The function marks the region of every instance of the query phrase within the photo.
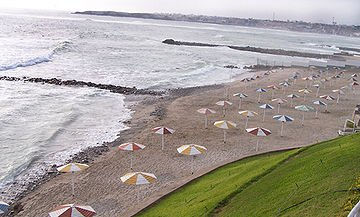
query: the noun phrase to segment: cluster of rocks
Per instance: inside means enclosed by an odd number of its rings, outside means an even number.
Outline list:
[[[253,70],[269,70],[278,69],[287,68],[284,66],[271,66],[267,65],[255,64],[257,65],[244,66],[244,69]]]
[[[54,85],[65,86],[84,86],[96,88],[100,89],[109,90],[110,92],[128,95],[130,94],[141,95],[160,95],[164,94],[164,92],[156,91],[141,89],[137,89],[136,87],[131,87],[133,88],[127,87],[119,86],[108,84],[99,84],[91,82],[80,81],[74,80],[63,80],[55,78],[48,78],[50,79],[42,78],[34,78],[24,77],[20,78],[18,77],[2,76],[1,75],[0,80],[13,81],[20,81],[45,84],[45,83]]]
[[[241,69],[241,67],[233,65],[227,65],[225,66],[224,67],[224,68],[233,69]]]
[[[305,57],[308,58],[329,59],[344,60],[344,58],[338,55],[343,55],[340,53],[332,55],[322,54],[309,53],[296,51],[292,51],[280,49],[272,49],[255,47],[247,46],[238,46],[228,45],[212,44],[204,43],[190,42],[176,41],[173,39],[167,39],[162,42],[163,43],[173,45],[195,46],[204,47],[228,47],[228,48],[236,50],[252,52],[269,54],[287,56]]]

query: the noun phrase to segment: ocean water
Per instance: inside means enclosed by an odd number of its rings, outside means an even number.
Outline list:
[[[234,76],[246,71],[225,69],[225,65],[231,64],[242,66],[255,64],[258,59],[284,64],[296,61],[306,61],[310,59],[270,55],[238,51],[222,47],[212,48],[173,46],[160,43],[165,39],[170,38],[177,40],[283,49],[328,54],[339,52],[338,46],[360,48],[360,39],[339,36],[314,34],[219,25],[125,18],[73,15],[68,12],[8,11],[0,11],[0,75],[69,79],[142,88],[159,89],[204,85],[227,82]],[[124,96],[106,91],[89,88],[62,87],[18,82],[0,81],[0,146],[2,153],[0,160],[0,197],[8,201],[14,198],[15,194],[10,194],[9,188],[16,188],[20,191],[24,188],[11,184],[15,181],[23,186],[29,181],[44,173],[50,165],[63,163],[70,155],[90,146],[95,146],[115,139],[122,130],[126,129],[125,121],[131,118],[131,112],[124,103]]]

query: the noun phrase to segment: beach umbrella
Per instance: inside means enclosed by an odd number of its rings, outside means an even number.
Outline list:
[[[241,109],[242,101],[242,99],[246,98],[249,96],[243,93],[237,93],[232,96],[239,97],[239,107],[237,108]]]
[[[65,204],[67,205],[62,205],[56,208],[51,212],[49,214],[50,217],[91,217],[96,215],[96,213],[94,209],[90,206],[86,206],[71,204]]]
[[[247,128],[249,117],[255,117],[253,116],[258,115],[257,113],[252,111],[246,110],[242,111],[237,112],[241,115],[246,117],[246,120],[245,129]]]
[[[227,107],[232,105],[232,103],[228,101],[218,101],[217,103],[216,101],[216,105],[222,106],[223,110],[223,115],[225,118],[226,113],[226,109]]]
[[[277,114],[278,113],[280,113],[280,105],[286,103],[287,101],[283,99],[279,98],[275,98],[277,99],[272,99],[272,102],[274,102],[278,104]]]
[[[297,92],[305,94],[304,95],[304,102],[306,99],[306,95],[312,92],[311,90],[306,89],[302,89]]]
[[[357,79],[354,77],[352,77],[348,80],[352,82],[357,82]]]
[[[74,173],[80,171],[87,169],[89,166],[85,164],[75,163],[71,163],[57,168],[58,171],[64,173],[72,173],[71,179],[72,185],[72,194],[74,197]]]
[[[197,112],[205,115],[205,128],[207,128],[208,122],[208,116],[209,114],[213,114],[217,112],[213,110],[208,108],[200,108],[202,109],[198,109]]]
[[[306,83],[305,88],[309,87],[308,86],[308,81],[312,81],[314,79],[310,76],[307,77],[302,78],[302,81],[303,79]]]
[[[337,93],[337,99],[336,103],[338,104],[340,99],[340,95],[344,95],[345,93],[340,89],[334,89],[336,90],[332,90],[332,92]]]
[[[176,131],[170,128],[164,127],[157,127],[152,129],[153,130],[155,134],[159,134],[162,135],[162,150],[164,150],[164,146],[165,140],[164,135],[167,134],[172,134]]]
[[[314,87],[318,90],[316,92],[316,96],[317,98],[320,90],[320,84],[316,84],[312,86]]]
[[[359,83],[355,81],[350,84],[353,91],[354,91],[355,86],[359,86]]]
[[[251,134],[259,137],[263,137],[267,136],[271,134],[271,131],[267,129],[263,128],[258,127],[254,128],[250,128],[246,129],[247,132]],[[259,143],[259,138],[258,138],[256,147],[256,151],[258,151]]]
[[[274,117],[273,115],[273,119],[274,119],[281,122],[281,127],[280,136],[283,136],[283,129],[284,123],[288,122],[292,122],[294,119],[292,117],[284,115],[275,115]]]
[[[2,201],[0,201],[0,214],[3,214],[7,212],[10,206],[10,205]]]
[[[130,168],[131,170],[133,169],[132,165],[133,167],[133,152],[135,151],[144,149],[145,147],[144,145],[136,143],[123,143],[125,144],[121,144],[118,148],[121,150],[125,151],[129,151],[131,152],[130,159]]]
[[[326,106],[326,111],[327,109],[327,104],[326,103],[319,100],[318,101],[314,101],[313,104],[320,106],[318,107],[322,106]],[[317,119],[318,115],[318,110],[316,107],[316,112],[315,116]]]
[[[271,94],[272,94],[271,98],[274,98],[274,91],[280,89],[275,85],[270,85],[266,87],[269,89],[271,89]]]
[[[356,74],[353,74],[350,76],[354,78],[357,77],[359,76]]]
[[[305,113],[306,112],[313,111],[314,109],[315,108],[305,105],[299,105],[301,106],[296,106],[295,109],[303,112],[302,121],[302,125],[304,125]]]
[[[335,99],[335,98],[329,95],[323,95],[319,97],[328,101],[334,101]],[[326,109],[325,112],[328,112],[328,108],[327,110],[328,106],[329,105],[326,105]]]
[[[267,92],[267,90],[262,88],[258,88],[257,90],[256,88],[256,92],[258,92],[258,103],[260,103],[261,97],[261,93]]]
[[[295,94],[291,94],[286,97],[291,98],[291,103],[290,107],[294,106],[293,105],[293,101],[295,98],[299,98],[299,96]]]
[[[258,107],[264,110],[263,113],[263,121],[264,123],[266,112],[266,110],[271,110],[275,108],[269,104],[265,104],[261,105]]]
[[[280,86],[282,86],[283,94],[285,94],[285,88],[289,87],[290,85],[290,83],[286,81],[279,83]]]
[[[224,121],[218,121],[214,123],[214,127],[215,126],[219,128],[223,129],[224,137],[224,143],[226,143],[226,130],[234,128],[236,128],[236,124],[230,121],[222,120]]]
[[[192,162],[191,171],[193,175],[194,169],[194,161],[195,155],[199,155],[204,153],[207,149],[203,146],[198,145],[194,144],[187,144],[189,145],[184,145],[178,148],[177,149],[178,153],[185,155],[193,156],[192,157]]]
[[[155,182],[157,178],[156,177],[154,174],[143,172],[130,172],[132,173],[128,173],[121,177],[121,181],[126,184],[131,185],[141,185],[153,183]]]

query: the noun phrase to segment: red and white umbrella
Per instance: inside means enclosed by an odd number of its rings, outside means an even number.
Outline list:
[[[198,109],[197,112],[205,115],[205,128],[207,128],[208,122],[208,115],[216,113],[217,112],[213,110],[208,108],[200,108],[202,109]]]
[[[176,131],[170,128],[164,127],[157,127],[152,129],[153,130],[155,134],[159,134],[162,135],[162,150],[164,150],[164,143],[165,143],[164,139],[164,135],[167,134],[172,134]]]
[[[144,145],[136,143],[123,143],[125,144],[121,144],[118,148],[121,150],[126,151],[131,151],[130,160],[130,168],[131,170],[133,169],[132,165],[133,167],[133,152],[135,151],[144,149],[145,147]]]
[[[228,101],[219,101],[215,103],[217,104],[216,105],[222,106],[223,108],[223,115],[225,118],[226,113],[226,109],[227,107],[232,105],[232,103]]]
[[[51,212],[49,214],[50,217],[91,217],[96,215],[96,213],[94,209],[90,206],[86,206],[71,204],[65,204],[67,205],[62,205],[56,208]]]
[[[271,131],[267,129],[258,127],[254,128],[250,128],[246,129],[247,132],[251,134],[259,137],[263,137],[267,136],[271,134]],[[259,139],[257,140],[256,151],[258,151],[259,143]]]

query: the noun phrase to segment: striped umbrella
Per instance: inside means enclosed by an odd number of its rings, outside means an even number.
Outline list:
[[[285,122],[292,122],[294,119],[292,117],[284,115],[276,115],[272,117],[274,118],[272,119],[274,119],[281,122],[282,123],[281,126],[280,136],[283,136],[283,127]]]
[[[291,98],[291,103],[290,107],[294,106],[293,105],[293,102],[294,98],[299,98],[299,96],[295,94],[291,94],[286,97]]]
[[[213,114],[217,112],[213,110],[208,108],[202,108],[198,110],[197,111],[197,112],[205,115],[205,129],[207,128],[208,122],[208,116],[209,114]]]
[[[65,204],[67,205],[62,205],[58,207],[51,212],[49,214],[50,217],[91,217],[96,215],[96,213],[94,209],[90,206],[83,206],[72,204]]]
[[[302,89],[297,92],[305,94],[304,95],[304,102],[306,99],[306,95],[312,92],[311,90],[306,89]]]
[[[192,165],[191,170],[193,175],[194,169],[194,161],[195,155],[199,155],[204,153],[207,149],[203,146],[198,145],[194,144],[187,144],[189,145],[184,145],[178,148],[177,147],[177,151],[181,154],[186,155],[193,156],[192,159]]]
[[[266,110],[271,110],[275,108],[271,105],[269,104],[264,104],[262,105],[261,105],[258,107],[264,110],[263,115],[263,121],[264,123],[266,112]]]
[[[320,90],[320,84],[316,84],[312,86],[314,87],[318,90],[316,92],[316,96],[317,98]]]
[[[153,130],[155,134],[159,134],[162,135],[162,150],[164,150],[164,146],[165,140],[164,135],[167,134],[172,134],[176,131],[170,128],[164,127],[157,127],[152,129]]]
[[[249,117],[253,117],[259,114],[255,113],[257,112],[246,110],[242,111],[237,112],[241,115],[246,117],[246,120],[245,129],[247,128]]]
[[[322,106],[326,106],[326,110],[324,111],[327,111],[327,104],[326,103],[319,100],[318,101],[314,101],[313,104],[320,106],[318,107]],[[316,107],[316,111],[315,118],[318,118],[318,110]]]
[[[237,93],[232,96],[239,97],[239,109],[241,109],[242,101],[242,99],[246,98],[249,96],[243,93]]]
[[[276,102],[278,105],[277,113],[279,114],[280,112],[280,105],[286,103],[287,101],[283,99],[279,98],[275,98],[277,99],[272,99],[272,102]]]
[[[270,85],[266,87],[270,89],[271,89],[272,96],[270,97],[273,98],[274,98],[274,91],[280,89],[275,85]]]
[[[355,81],[350,84],[353,91],[354,91],[355,86],[359,86],[359,83]]]
[[[222,106],[223,108],[223,115],[225,118],[226,113],[226,109],[227,107],[232,105],[232,103],[228,101],[219,101],[215,103],[217,104],[216,105]]]
[[[258,92],[258,103],[260,103],[261,97],[261,93],[267,92],[267,90],[262,88],[258,88],[257,90],[256,88],[256,92]]]
[[[267,136],[271,134],[271,131],[267,129],[263,128],[258,127],[254,128],[250,128],[246,129],[247,132],[251,134],[259,137],[263,137]],[[259,143],[259,138],[258,138],[256,147],[256,151],[258,151]]]
[[[157,178],[156,177],[154,174],[142,172],[130,172],[132,173],[128,173],[121,177],[121,181],[126,184],[131,185],[141,185],[153,183],[155,182]]]
[[[315,108],[305,105],[299,105],[301,106],[296,106],[295,109],[303,112],[302,121],[302,125],[304,125],[305,112],[313,111],[314,109]]]
[[[87,169],[89,166],[85,164],[75,163],[71,163],[57,168],[58,171],[64,173],[72,173],[73,175],[71,176],[72,188],[72,196],[75,196],[74,191],[74,173],[80,171]]]
[[[3,214],[7,212],[10,206],[10,205],[2,201],[0,201],[0,214]]]
[[[214,127],[215,126],[219,128],[223,129],[224,137],[224,143],[226,143],[226,130],[234,128],[236,128],[236,124],[230,121],[222,120],[224,121],[218,121],[214,123]]]
[[[345,94],[344,91],[343,91],[340,89],[334,89],[336,90],[332,90],[332,92],[337,93],[337,99],[336,103],[338,104],[340,99],[340,95],[344,95]]]
[[[131,152],[130,159],[130,168],[131,170],[133,169],[132,165],[133,167],[133,152],[135,151],[144,149],[145,147],[144,145],[136,143],[123,143],[125,144],[121,144],[118,148],[121,150],[125,151],[129,151]]]

